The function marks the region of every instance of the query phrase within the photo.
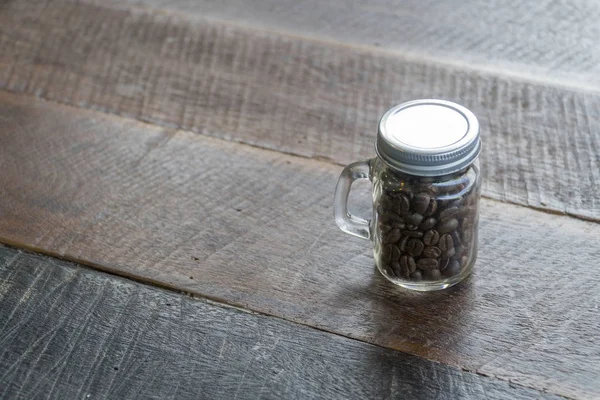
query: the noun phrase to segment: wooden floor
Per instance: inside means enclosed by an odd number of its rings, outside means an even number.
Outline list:
[[[589,1],[502,6],[492,19],[490,5],[481,1],[451,2],[454,6],[384,0],[357,3],[259,0],[251,10],[239,1],[129,0],[116,3],[92,0],[6,1],[0,4],[0,244],[0,327],[0,398],[343,398],[550,398],[593,399],[600,398],[600,276],[596,273],[600,248],[600,59],[599,4]],[[425,96],[459,101],[480,117],[484,146],[481,158],[484,174],[479,257],[474,275],[456,288],[433,294],[408,293],[392,286],[374,270],[370,243],[342,234],[332,221],[332,192],[343,164],[372,156],[377,119],[390,105]],[[369,208],[367,194],[354,205],[365,214]]]

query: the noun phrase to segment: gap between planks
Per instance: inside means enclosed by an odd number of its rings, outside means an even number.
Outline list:
[[[457,365],[448,364],[433,360],[401,350],[389,348],[384,346],[317,326],[310,325],[274,314],[266,313],[262,311],[244,307],[224,300],[201,294],[183,291],[175,286],[168,285],[160,281],[155,281],[123,272],[117,269],[112,270],[98,264],[91,263],[85,259],[79,259],[55,253],[46,249],[4,240],[0,242],[0,246],[36,256],[49,257],[68,262],[74,267],[87,269],[112,276],[126,279],[139,284],[157,288],[185,296],[209,305],[234,310],[248,314],[267,317],[293,324],[303,326],[313,330],[341,337],[358,343],[365,344],[389,351],[393,351],[415,357],[428,362],[435,362],[453,367],[465,372],[474,374],[488,378],[506,382],[525,388],[536,390],[542,393],[560,397],[569,400],[578,400],[563,394],[554,393],[543,388],[513,382],[509,379],[480,371],[479,368],[472,369]]]
[[[327,157],[321,156],[309,156],[289,151],[285,151],[250,143],[232,138],[217,137],[198,132],[194,132],[179,128],[171,127],[177,132],[187,133],[213,140],[238,144],[242,146],[285,155],[298,158],[317,161],[333,165],[342,166],[346,165]],[[96,112],[100,112],[106,115],[127,119],[134,120],[139,123],[150,126],[164,128],[162,124],[148,121],[132,115],[122,115],[102,108],[94,107],[85,107],[54,99],[47,99],[34,95],[0,88],[0,92],[5,92],[38,100],[55,104],[62,107],[66,107],[72,109],[91,110]],[[528,204],[526,205],[515,201],[505,200],[501,200],[494,197],[482,194],[482,198],[495,202],[514,205],[553,215],[566,216],[576,219],[596,223],[600,223],[600,217],[594,217],[572,213],[562,210]]]

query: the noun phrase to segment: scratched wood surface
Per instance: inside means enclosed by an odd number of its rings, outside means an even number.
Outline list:
[[[560,399],[555,396],[378,347],[273,318],[224,307],[87,269],[71,263],[0,247],[0,397],[4,399],[123,399],[127,398],[162,399],[414,399],[434,398],[473,399]]]
[[[515,0],[502,2],[475,0],[448,1],[398,0],[330,0],[326,2],[315,0],[254,0],[249,8],[245,0],[120,0],[120,4],[127,3],[169,10],[272,30],[290,32],[299,35],[347,43],[379,47],[407,54],[455,63],[465,67],[499,71],[546,81],[554,80],[587,88],[600,86],[600,24],[600,4],[594,0],[557,1],[543,0],[532,2]],[[106,4],[106,0],[84,0],[89,2]]]
[[[599,298],[597,268],[600,228],[597,224],[488,200],[483,200],[480,254],[475,274],[467,282],[450,291],[423,296],[395,289],[374,271],[369,242],[344,236],[332,223],[332,191],[341,168],[331,164],[145,124],[120,117],[39,101],[29,96],[0,93],[3,144],[0,148],[2,201],[0,205],[0,241],[59,256],[102,269],[272,315],[325,330],[563,396],[587,398],[600,397],[600,322],[596,315]]]
[[[479,71],[457,65],[438,64],[370,48],[346,46],[208,20],[188,14],[104,3],[92,4],[62,0],[34,0],[26,2],[10,1],[0,5],[0,88],[85,108],[90,108],[146,121],[313,158],[324,158],[343,164],[372,155],[377,118],[390,106],[413,98],[436,97],[458,101],[472,109],[481,119],[484,147],[482,157],[485,196],[493,198],[600,221],[600,96],[593,85],[575,89],[547,83],[530,83],[513,76]],[[531,42],[520,51],[518,45],[506,48],[517,57],[527,55],[557,69],[580,57],[589,57],[574,64],[593,72],[599,46],[594,51],[584,52],[594,41],[582,40],[570,51],[530,52]],[[577,6],[565,15],[573,17],[570,26],[577,27],[565,42],[544,38],[546,45],[572,43],[581,29],[595,37],[598,27],[587,29],[577,25]],[[579,1],[593,22],[597,13],[591,3]],[[571,7],[558,1],[550,10]],[[490,35],[480,48],[485,49],[495,35]],[[515,8],[524,12],[538,4]]]

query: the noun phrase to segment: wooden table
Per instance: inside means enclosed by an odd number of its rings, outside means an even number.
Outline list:
[[[219,399],[252,398],[405,398],[600,399],[600,188],[600,5],[590,0],[489,3],[473,0],[444,2],[260,0],[249,6],[243,0],[127,0],[116,3],[96,0],[10,0],[0,3],[0,243],[0,380],[0,398],[196,398]],[[474,275],[458,287],[432,294],[409,293],[393,287],[374,270],[369,243],[343,234],[332,223],[332,192],[343,164],[373,156],[376,121],[389,106],[423,96],[456,101],[472,109],[480,119],[484,144],[480,252]],[[354,205],[366,210],[367,197]]]

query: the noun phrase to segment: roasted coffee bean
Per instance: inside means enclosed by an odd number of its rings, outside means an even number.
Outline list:
[[[423,220],[423,215],[417,213],[413,213],[408,215],[404,217],[404,222],[408,225],[410,225],[414,227],[418,227],[421,223]]]
[[[431,199],[431,200],[426,211],[424,213],[425,216],[429,216],[435,214],[436,210],[437,212],[438,205],[437,201],[435,199]]]
[[[415,197],[413,201],[413,208],[415,212],[415,213],[422,214],[426,211],[429,205],[430,201],[430,197],[429,195],[425,193],[421,193],[416,196]]]
[[[425,271],[425,279],[434,281],[439,280],[442,278],[440,270],[436,269],[433,269]]]
[[[409,239],[409,237],[407,236],[403,236],[398,242],[398,246],[401,252],[405,252],[406,250],[407,243]]]
[[[382,233],[385,233],[389,232],[392,228],[390,225],[386,225],[386,224],[380,222],[379,224],[379,228]]]
[[[391,260],[394,261],[398,261],[400,257],[401,253],[401,252],[397,245],[390,245],[391,247]]]
[[[464,254],[466,250],[464,246],[463,245],[459,245],[454,247],[456,252],[455,251],[454,259],[459,258]]]
[[[404,235],[413,238],[422,238],[424,234],[422,231],[417,231],[405,230],[401,232]]]
[[[399,241],[402,235],[399,229],[394,229],[388,233],[384,236],[383,241],[385,243],[395,243]]]
[[[425,271],[438,268],[439,264],[438,260],[433,258],[420,258],[416,263],[418,268],[424,271]]]
[[[434,218],[428,218],[424,220],[419,227],[420,230],[425,231],[432,229],[437,224],[437,220]]]
[[[400,194],[395,198],[393,203],[395,211],[401,215],[406,215],[409,211],[410,207],[410,203],[409,199],[406,195],[402,194]]]
[[[449,219],[453,218],[457,217],[456,216],[459,212],[459,208],[457,207],[450,207],[440,212],[439,217],[442,222]]]
[[[445,234],[441,236],[441,237],[438,245],[441,250],[445,252],[454,247],[454,242],[451,235],[447,234]]]
[[[455,246],[459,246],[462,245],[462,241],[458,232],[456,231],[454,231],[449,234],[452,236],[453,242]]]
[[[404,271],[404,269],[408,272],[407,276],[411,274],[416,270],[417,266],[413,257],[407,255],[403,255],[400,259],[400,264]]]
[[[473,232],[471,228],[467,228],[462,232],[462,236],[463,242],[467,244],[468,246],[471,242],[473,237],[472,235],[472,231]]]
[[[418,239],[410,239],[407,244],[407,248],[406,251],[411,255],[415,257],[420,256],[424,248],[424,245],[422,241]]]
[[[381,260],[384,264],[388,263],[391,259],[392,251],[392,245],[383,245],[381,248]]]
[[[391,267],[392,266],[387,266],[383,267],[383,269],[388,276],[394,277],[396,275]]]
[[[402,278],[403,277],[402,272],[401,266],[400,266],[399,262],[395,261],[394,260],[391,264],[391,268],[394,272],[394,276],[395,274],[398,278]]]
[[[460,266],[464,268],[465,267],[466,267],[469,260],[470,259],[466,256],[462,256],[460,260]]]
[[[438,247],[432,246],[429,246],[425,247],[422,254],[424,257],[431,258],[439,258],[441,255],[442,251]]]
[[[390,225],[395,229],[403,229],[405,228],[405,224],[401,222],[394,222]]]
[[[446,258],[441,258],[439,264],[439,269],[442,271],[446,269],[450,262],[450,259]]]
[[[379,205],[385,210],[391,210],[393,206],[393,200],[389,195],[383,194],[382,194],[379,201]]]
[[[410,279],[413,281],[421,281],[422,279],[422,273],[418,270],[417,270],[410,275]]]
[[[428,231],[424,233],[423,240],[424,244],[428,245],[436,245],[438,242],[440,237],[438,232],[435,230],[428,230]]]
[[[445,252],[444,253],[444,257],[447,258],[452,258],[456,253],[455,247],[451,247]]]
[[[457,218],[461,218],[471,214],[471,208],[468,206],[460,206],[459,208],[458,206],[458,211],[455,216]]]
[[[445,277],[449,277],[454,276],[460,273],[461,268],[459,262],[455,260],[454,260],[449,263],[447,268],[443,270],[443,274]]]
[[[454,230],[458,227],[458,220],[453,218],[449,219],[447,219],[438,224],[437,229],[440,234],[447,233],[448,233]]]

